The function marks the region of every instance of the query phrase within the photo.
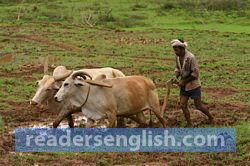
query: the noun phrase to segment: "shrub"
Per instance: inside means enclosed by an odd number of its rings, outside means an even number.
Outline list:
[[[164,2],[161,6],[161,9],[165,10],[169,10],[175,8],[187,9],[191,10],[195,9],[204,10],[209,10],[213,11],[218,10],[226,11],[233,10],[240,10],[249,8],[247,0],[195,0],[197,1],[191,0],[177,0],[175,1],[168,1]]]
[[[200,1],[199,7],[201,8],[202,7],[208,10],[225,10],[223,11],[232,10],[237,10],[246,9],[247,5],[247,4],[246,0],[208,0],[210,1],[206,0],[208,1]]]
[[[102,10],[98,11],[98,22],[110,22],[115,21],[115,19],[112,13],[112,9],[105,9],[107,10]]]
[[[167,2],[163,4],[161,8],[164,10],[169,10],[177,7],[175,3],[171,2]]]

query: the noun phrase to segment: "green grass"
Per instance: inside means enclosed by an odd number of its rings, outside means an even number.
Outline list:
[[[62,22],[81,25],[86,25],[85,18],[91,15],[89,23],[93,23],[93,25],[112,28],[122,28],[135,30],[156,27],[154,28],[173,29],[193,29],[212,30],[224,32],[235,32],[250,33],[249,28],[248,29],[250,16],[249,9],[249,0],[213,0],[213,2],[209,1],[172,1],[164,1],[160,0],[156,1],[146,0],[148,1],[130,0],[118,0],[102,1],[90,0],[82,2],[78,0],[74,1],[55,0],[53,1],[21,1],[10,3],[0,3],[1,7],[0,14],[0,22],[4,23],[8,22],[17,23],[35,22],[39,21],[56,22]],[[168,8],[165,7],[172,3],[172,7]],[[17,19],[19,15],[19,21]]]
[[[237,152],[238,152],[240,156],[237,158],[233,158],[232,156],[232,160],[243,160],[248,158],[249,160],[250,154],[250,140],[249,136],[250,132],[250,123],[249,121],[247,122],[242,122],[240,125],[236,126],[237,136]]]

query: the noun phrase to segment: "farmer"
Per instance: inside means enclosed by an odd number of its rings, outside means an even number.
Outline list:
[[[186,49],[187,45],[187,43],[180,39],[176,39],[171,41],[171,45],[176,55],[176,67],[175,72],[177,80],[180,76],[180,80],[178,84],[180,88],[180,104],[187,122],[187,127],[191,127],[192,123],[190,118],[190,114],[188,108],[188,102],[189,98],[193,99],[194,101],[195,107],[206,115],[208,116],[210,123],[213,123],[213,118],[209,112],[208,109],[203,106],[201,102],[201,85],[199,77],[199,71],[197,62],[194,55]]]

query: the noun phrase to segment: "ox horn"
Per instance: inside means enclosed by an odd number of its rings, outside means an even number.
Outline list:
[[[72,74],[73,71],[72,70],[68,70],[66,73],[60,76],[54,76],[52,77],[56,80],[54,81],[59,81],[63,80]]]
[[[84,81],[92,85],[99,86],[103,87],[112,88],[112,85],[108,84],[105,83],[101,81],[91,80],[86,80]]]
[[[72,79],[74,79],[78,76],[80,76],[84,78],[87,78],[84,76],[86,76],[90,78],[92,81],[92,77],[87,73],[82,71],[79,71],[77,72],[72,75]]]

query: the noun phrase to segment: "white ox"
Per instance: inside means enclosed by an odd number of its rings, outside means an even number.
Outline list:
[[[116,127],[116,123],[117,117],[130,117],[146,110],[152,111],[157,117],[165,128],[166,126],[166,121],[161,113],[160,108],[159,101],[155,85],[152,80],[142,76],[130,76],[117,78],[107,79],[100,79],[98,78],[94,80],[86,79],[86,75],[91,78],[87,73],[81,71],[74,73],[64,81],[62,86],[59,90],[55,96],[56,101],[64,103],[65,109],[62,109],[53,124],[53,127],[57,127],[63,119],[73,113],[75,109],[81,109],[83,114],[88,118],[96,120],[107,118],[109,122],[108,127]],[[105,78],[105,74],[101,77]]]
[[[54,96],[62,85],[62,80],[65,80],[69,75],[73,73],[73,71],[71,70],[67,70],[65,66],[59,66],[54,69],[53,74],[52,76],[46,75],[44,75],[42,79],[38,81],[37,80],[38,87],[36,92],[30,103],[33,105],[38,105],[42,106],[47,103],[49,111],[53,111],[58,112],[63,108],[63,103],[59,103],[54,101]],[[86,69],[78,70],[85,72],[94,78],[99,75],[103,74],[108,78],[124,77],[125,75],[120,71],[119,70],[108,67],[104,68]],[[136,121],[144,126],[146,125],[146,123],[145,118],[143,114],[138,114],[136,119],[135,117]],[[71,114],[67,118],[69,127],[74,127],[74,124],[73,119]],[[88,119],[87,127],[91,126],[93,122],[91,119]],[[75,112],[79,112],[82,110],[78,109],[80,110],[75,110]],[[122,120],[118,122],[122,123]]]

